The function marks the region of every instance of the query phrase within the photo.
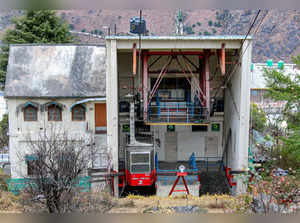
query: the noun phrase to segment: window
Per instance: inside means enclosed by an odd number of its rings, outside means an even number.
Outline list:
[[[72,108],[72,120],[75,121],[84,121],[85,119],[85,108],[81,105],[76,105],[76,106]]]
[[[33,107],[35,106],[29,105],[28,106],[24,108],[24,121],[37,121],[37,108]]]
[[[48,108],[48,121],[62,121],[62,109],[59,107],[55,105],[50,105]]]
[[[36,171],[38,167],[37,166],[37,160],[38,162],[37,158],[38,159],[36,155],[26,155],[25,158],[27,165],[27,174],[28,176],[32,176],[32,175],[36,174]]]

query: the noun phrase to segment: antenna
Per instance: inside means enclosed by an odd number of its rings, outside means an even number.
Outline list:
[[[181,8],[180,10],[179,8],[178,13],[176,17],[176,35],[183,35],[183,16]]]

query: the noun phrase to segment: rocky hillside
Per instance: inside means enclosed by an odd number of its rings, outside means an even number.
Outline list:
[[[300,11],[292,10],[270,10],[264,20],[260,28],[254,37],[253,52],[253,62],[263,62],[267,59],[272,59],[275,61],[282,60],[289,63],[292,55],[300,54]],[[251,22],[255,16],[258,10],[183,10],[182,15],[184,26],[184,35],[226,35],[231,34],[244,35],[249,28]],[[71,10],[57,11],[58,14],[70,24],[71,31],[90,33],[103,36],[107,35],[108,29],[106,28],[110,26],[111,34],[117,33],[119,35],[127,35],[129,30],[129,18],[140,15],[137,10],[99,10]],[[143,10],[143,15],[147,23],[148,35],[174,35],[176,24],[177,10]],[[14,16],[18,16],[22,13],[19,11],[0,11],[0,35],[10,24],[10,19]],[[103,43],[103,39],[85,35],[79,35],[81,42],[98,43]],[[263,11],[257,22],[259,23],[264,13]]]

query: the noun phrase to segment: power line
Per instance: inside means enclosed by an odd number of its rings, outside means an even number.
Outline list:
[[[234,66],[231,70],[228,75],[225,75],[229,77],[224,81],[224,83],[218,89],[214,96],[214,98],[216,97],[219,92],[220,89],[226,88],[231,78],[233,73],[236,71],[237,67],[240,63],[243,56],[247,50],[250,44],[250,42],[249,41],[245,49],[240,55],[237,61]],[[245,41],[253,28],[255,23],[258,18],[260,13],[261,13],[261,10],[259,10],[249,28],[241,44],[239,51],[241,51],[243,47]],[[256,28],[254,32],[255,35],[263,22],[265,18],[268,13],[268,10],[266,10],[266,12],[264,16],[262,18],[260,22]],[[238,114],[239,112],[237,106],[234,100],[234,98],[232,98],[234,106],[235,109]]]

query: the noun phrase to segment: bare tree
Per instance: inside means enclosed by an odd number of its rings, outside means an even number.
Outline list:
[[[31,172],[28,183],[27,192],[33,196],[31,197],[40,197],[39,201],[44,203],[50,213],[58,213],[71,211],[71,202],[76,193],[76,184],[78,184],[79,177],[85,174],[89,164],[92,160],[93,154],[89,146],[88,138],[70,136],[66,131],[57,131],[53,129],[41,132],[36,138],[28,136],[26,142],[27,140],[28,151],[26,151],[27,155],[22,159],[30,160]]]

